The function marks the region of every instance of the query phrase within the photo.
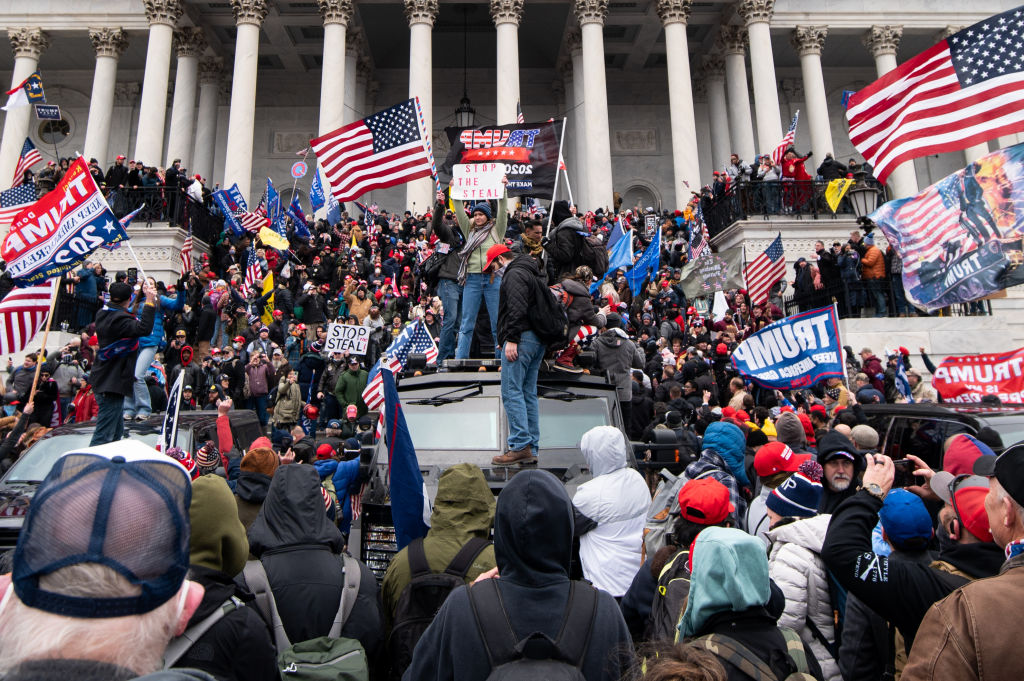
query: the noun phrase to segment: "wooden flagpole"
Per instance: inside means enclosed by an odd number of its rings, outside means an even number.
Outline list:
[[[35,372],[31,389],[29,393],[29,400],[31,400],[37,388],[38,381],[41,373],[41,369],[45,356],[45,351],[55,309],[60,278],[54,280],[51,289],[51,303],[43,337],[41,349],[41,353],[42,357],[37,356]]]

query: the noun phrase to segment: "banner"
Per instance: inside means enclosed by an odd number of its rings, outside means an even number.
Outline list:
[[[229,188],[219,190],[212,192],[212,197],[218,206],[225,219],[225,221],[232,230],[237,238],[241,236],[246,232],[237,219],[236,215],[247,211],[247,205],[236,183]]]
[[[366,355],[368,341],[370,333],[370,327],[361,325],[349,325],[337,323],[329,324],[324,347],[324,351],[328,353],[335,352],[348,352],[355,355]]]
[[[825,198],[830,208],[834,214],[837,212],[840,201],[854,183],[854,179],[844,178],[831,180],[827,186],[825,192]]]
[[[467,201],[501,200],[503,191],[502,179],[505,174],[505,165],[500,163],[476,163],[474,164],[455,164],[452,168],[452,178],[450,186],[450,194],[452,198]]]
[[[263,244],[280,251],[285,251],[289,249],[289,240],[268,227],[263,227],[259,229],[258,235]]]
[[[735,247],[714,254],[706,247],[698,258],[686,264],[682,270],[680,283],[687,297],[692,298],[713,294],[718,291],[743,288],[743,247]]]
[[[963,403],[978,403],[985,395],[995,395],[1004,403],[1024,403],[1024,347],[1017,350],[996,355],[964,355],[947,357],[936,368],[932,378],[932,386],[938,391],[944,402]]]
[[[645,250],[641,256],[625,274],[628,284],[633,295],[637,295],[645,280],[656,272],[660,264],[661,248],[661,228],[655,232],[654,238]]]
[[[504,165],[505,174],[508,178],[507,191],[509,196],[527,196],[551,200],[558,170],[559,149],[563,122],[559,121],[470,128],[460,128],[450,127],[445,129],[450,145],[450,150],[440,171],[451,175],[456,164],[497,162]]]
[[[54,189],[16,216],[0,249],[0,257],[7,262],[6,271],[19,287],[30,286],[61,275],[78,267],[99,246],[129,239],[121,226],[91,176],[84,158],[78,157]]]
[[[882,230],[903,261],[903,281],[906,295],[917,305],[931,311],[956,303],[974,301],[1011,286],[1024,283],[1024,251],[1021,246],[1024,235],[1024,144],[1019,144],[984,156],[965,168],[941,180],[914,197],[887,202],[869,216]]]
[[[732,364],[742,376],[748,377],[763,387],[777,389],[806,388],[824,378],[838,377],[845,378],[845,374],[838,329],[838,320],[834,306],[803,312],[772,323],[748,338],[736,348],[732,356]]]
[[[263,280],[263,284],[261,294],[264,295],[270,294],[266,300],[261,311],[261,322],[266,325],[270,325],[273,321],[273,312],[275,308],[274,280],[273,271],[269,271]]]

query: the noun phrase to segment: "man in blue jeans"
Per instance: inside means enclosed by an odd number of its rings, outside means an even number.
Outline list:
[[[502,466],[537,463],[535,453],[539,448],[539,406],[537,392],[538,373],[546,349],[533,330],[531,311],[535,306],[540,272],[535,260],[528,254],[515,255],[502,243],[488,248],[484,273],[493,271],[501,274],[497,340],[501,353],[501,392],[509,429],[506,453],[493,458],[492,464]]]

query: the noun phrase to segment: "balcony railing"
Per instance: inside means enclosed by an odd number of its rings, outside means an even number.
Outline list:
[[[193,200],[185,194],[183,187],[150,186],[144,187],[104,188],[104,192],[113,211],[117,217],[121,218],[144,205],[140,212],[133,220],[132,224],[136,226],[150,226],[155,222],[166,222],[171,226],[180,226],[187,230],[190,224],[194,237],[212,245],[218,240],[223,229],[223,217],[215,214],[206,206]]]
[[[901,284],[894,286],[890,279],[877,280],[862,280],[816,290],[805,294],[793,292],[783,300],[783,309],[786,316],[836,303],[839,318],[919,316],[988,316],[992,314],[990,301],[986,300],[952,305],[930,315],[919,311],[905,298]],[[880,314],[880,302],[884,302],[884,314]]]

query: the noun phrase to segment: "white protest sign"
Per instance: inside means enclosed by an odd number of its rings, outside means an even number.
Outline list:
[[[348,351],[352,355],[366,355],[367,347],[370,331],[370,327],[359,325],[349,325],[331,322],[328,326],[328,331],[324,349],[327,353]]]
[[[501,163],[477,163],[475,164],[457,164],[452,167],[453,176],[450,186],[450,195],[454,199],[479,201],[497,199],[502,199],[503,189],[502,179],[505,175],[505,165]]]

